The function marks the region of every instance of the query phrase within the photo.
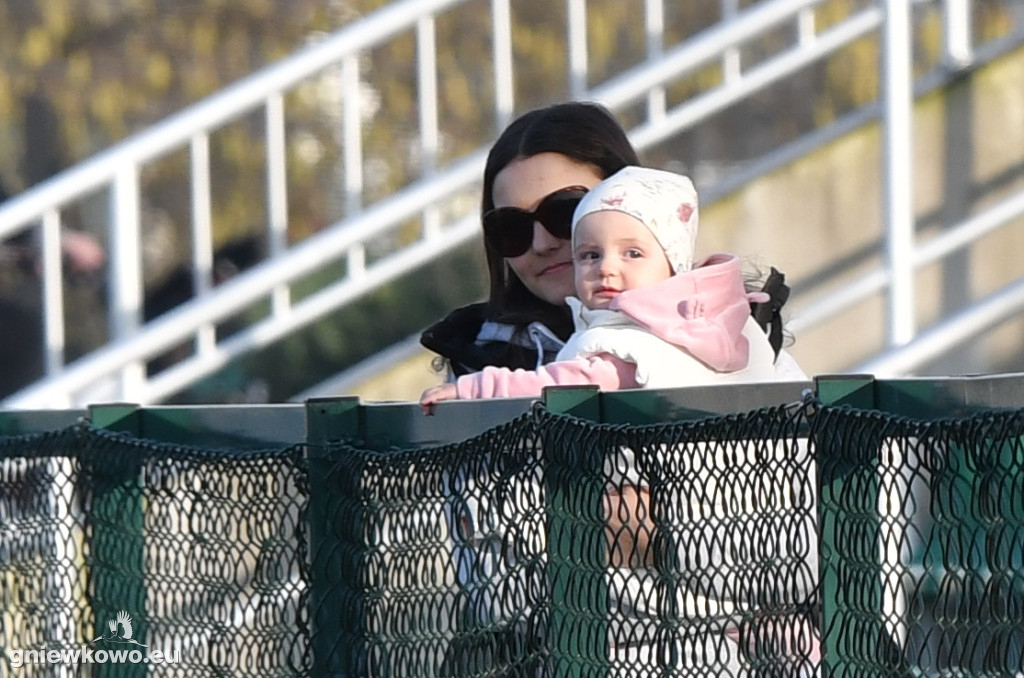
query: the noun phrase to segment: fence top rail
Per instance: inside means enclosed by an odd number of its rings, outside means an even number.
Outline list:
[[[46,432],[86,421],[95,426],[170,443],[203,447],[263,448],[301,443],[316,445],[345,440],[357,440],[375,449],[422,448],[460,442],[526,414],[538,399],[529,397],[485,400],[448,401],[439,405],[432,416],[424,416],[416,402],[363,402],[356,396],[308,399],[304,402],[270,405],[143,406],[115,403],[93,405],[86,410],[0,410],[0,437]],[[548,411],[615,425],[641,425],[687,421],[748,412],[767,407],[798,405],[812,400],[825,405],[843,405],[925,420],[968,417],[987,412],[1024,409],[1024,372],[973,376],[878,379],[871,375],[843,374],[816,376],[813,381],[718,385],[684,388],[600,392],[594,387],[549,387],[540,400]]]
[[[1004,373],[998,374],[945,377],[912,377],[880,379],[868,374],[824,375],[815,378],[815,393],[820,402],[831,405],[846,405],[860,409],[873,410],[920,419],[941,419],[973,416],[983,412],[1024,409],[1024,373]]]

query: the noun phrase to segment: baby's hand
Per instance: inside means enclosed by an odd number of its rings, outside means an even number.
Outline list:
[[[424,414],[429,415],[433,413],[433,405],[438,402],[458,398],[457,390],[455,384],[447,383],[426,389],[421,396],[419,403]]]

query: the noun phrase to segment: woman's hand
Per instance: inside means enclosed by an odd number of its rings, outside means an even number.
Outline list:
[[[447,383],[426,389],[421,396],[419,403],[424,414],[429,415],[433,414],[433,405],[438,402],[459,398],[455,384]]]

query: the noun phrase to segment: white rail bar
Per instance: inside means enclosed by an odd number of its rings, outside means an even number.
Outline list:
[[[958,70],[969,64],[973,57],[973,52],[971,35],[972,31],[972,23],[971,3],[967,0],[943,0],[945,7],[943,17],[945,62],[948,67],[954,70]]]
[[[940,235],[917,247],[913,254],[912,267],[916,270],[941,259],[949,254],[969,245],[978,239],[1015,219],[1024,217],[1024,191],[945,231]],[[840,314],[850,307],[885,289],[888,282],[888,268],[877,267],[858,278],[855,282],[804,307],[788,323],[789,328],[796,333],[825,321]]]
[[[907,0],[886,0],[882,33],[883,113],[883,222],[886,235],[886,253],[889,270],[888,339],[890,346],[900,346],[914,337],[916,324],[916,312],[912,255],[914,247],[914,179],[912,167],[913,131],[913,93],[910,6]]]
[[[435,201],[476,183],[482,174],[485,152],[480,151],[455,164],[431,179],[406,188],[348,221],[343,229],[326,229],[300,242],[276,260],[268,260],[258,267],[242,273],[216,288],[205,299],[189,302],[149,323],[136,334],[114,342],[68,366],[59,380],[39,383],[22,390],[3,401],[4,406],[21,407],[52,407],[51,401],[64,391],[77,392],[115,372],[127,361],[141,360],[171,348],[190,336],[193,328],[217,321],[266,297],[276,286],[309,274],[336,260],[348,251],[391,227],[395,223],[413,216]],[[466,234],[450,233],[444,244],[431,245],[435,255],[477,234],[478,228]],[[379,279],[379,273],[349,276],[360,281],[361,290]],[[316,315],[329,308],[322,303],[336,303],[328,299],[315,307],[305,304]],[[300,317],[294,307],[287,318],[296,323]],[[275,329],[273,337],[281,336],[281,332]],[[313,295],[303,300],[324,298]],[[418,244],[405,249],[414,252]]]
[[[514,108],[514,76],[512,54],[510,0],[492,0],[492,19],[493,53],[495,80],[495,128],[500,131],[511,122]]]
[[[59,212],[55,209],[50,209],[43,215],[41,238],[43,280],[44,337],[45,347],[45,374],[54,375],[63,367],[65,347],[65,330],[63,312],[63,287],[61,233],[61,220]]]
[[[436,241],[422,241],[398,251],[374,264],[359,278],[344,279],[305,298],[291,309],[291,314],[286,318],[271,317],[232,336],[218,346],[216,356],[189,359],[157,375],[140,395],[148,402],[162,399],[177,392],[200,377],[224,366],[231,360],[253,350],[261,348],[286,335],[294,326],[310,323],[321,317],[325,309],[339,307],[356,299],[397,276],[402,275],[432,260],[452,246],[458,246],[466,243],[479,235],[478,217],[472,215],[462,219],[445,230],[445,244]]]
[[[658,88],[679,75],[692,72],[703,65],[720,58],[727,49],[738,46],[772,27],[791,19],[802,9],[820,4],[823,0],[780,0],[770,3],[763,3],[740,14],[733,22],[708,29],[671,49],[665,51],[663,59],[614,78],[591,90],[589,95],[614,108],[619,108],[643,98],[649,90]],[[880,17],[881,11],[875,10],[864,10]]]
[[[902,376],[911,372],[946,352],[998,325],[1007,319],[1024,312],[1024,278],[1021,279],[943,320],[938,324],[924,331],[902,347],[862,363],[854,368],[854,372],[886,377]]]
[[[668,112],[656,125],[650,122],[633,130],[631,137],[638,148],[644,149],[672,136],[787,75],[825,56],[836,49],[870,33],[882,23],[882,12],[876,8],[870,8],[819,35],[810,45],[795,47],[748,70],[739,81],[700,94]],[[594,97],[614,109],[643,95],[641,91],[636,91],[629,80],[622,78],[594,90]],[[672,75],[660,65],[652,68],[663,72],[654,74],[645,69],[641,74],[650,79],[648,83],[654,86],[671,79]],[[680,66],[690,61],[679,56]]]

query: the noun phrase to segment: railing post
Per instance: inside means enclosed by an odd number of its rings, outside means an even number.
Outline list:
[[[495,129],[502,130],[511,122],[514,109],[514,75],[512,53],[512,30],[510,0],[492,0],[492,22],[493,46],[492,51],[494,63],[495,113]]]
[[[363,190],[364,186],[362,129],[362,108],[361,79],[358,54],[346,56],[342,61],[339,73],[343,105],[342,112],[342,132],[345,203],[345,218],[349,219],[363,211]],[[346,251],[346,276],[353,279],[364,276],[366,267],[364,243],[355,243]]]
[[[65,335],[61,233],[62,225],[59,211],[51,208],[43,216],[40,235],[42,256],[43,320],[45,351],[44,373],[48,376],[53,376],[63,368],[64,362]],[[65,401],[62,406],[69,406],[71,402]]]
[[[587,98],[588,84],[588,51],[587,28],[587,10],[585,0],[567,0],[567,40],[569,93],[571,99],[579,100]]]
[[[548,645],[554,656],[551,674],[554,678],[599,678],[608,675],[609,638],[607,569],[608,562],[603,505],[605,483],[602,476],[604,459],[598,450],[585,449],[569,444],[577,441],[550,431],[544,434],[545,498],[547,521],[547,547],[551,610],[548,626]],[[566,414],[594,421],[600,421],[600,395],[596,387],[547,387],[543,399],[546,410],[554,414]]]
[[[722,64],[723,80],[727,83],[731,83],[735,82],[740,78],[741,72],[741,54],[739,48],[735,47],[730,47],[722,53]],[[721,20],[723,24],[733,20],[739,11],[739,4],[738,0],[720,0]]]
[[[416,36],[417,60],[417,94],[419,114],[419,133],[422,158],[419,174],[424,177],[433,176],[437,171],[438,154],[440,145],[438,122],[438,102],[436,24],[434,17],[430,16],[421,19],[417,24]],[[422,217],[422,236],[425,240],[438,237],[441,232],[441,213],[435,205],[424,210]]]
[[[969,65],[973,58],[971,39],[972,24],[971,3],[967,0],[944,0],[943,16],[944,42],[944,60],[946,67],[952,70],[960,70]]]
[[[359,54],[345,56],[338,72],[342,101],[342,131],[345,207],[345,217],[349,218],[362,211],[363,173],[361,77],[359,67]]]
[[[110,264],[110,303],[109,316],[112,340],[122,340],[138,332],[142,313],[142,286],[141,263],[139,174],[137,166],[129,166],[119,172],[111,188],[111,219],[109,233],[111,259]],[[136,361],[123,366],[120,376],[119,398],[137,401],[145,376],[143,363]]]
[[[190,180],[192,195],[191,205],[192,279],[194,295],[198,297],[204,295],[211,289],[213,277],[211,179],[208,134],[196,134],[190,141]],[[209,324],[197,330],[195,346],[198,354],[208,354],[216,345],[216,330],[214,324]]]
[[[848,579],[849,573],[843,565],[842,546],[842,527],[844,516],[837,510],[838,500],[842,495],[850,463],[843,456],[843,451],[835,446],[832,439],[812,435],[812,442],[818,473],[819,565],[822,620],[822,659],[821,676],[833,675],[841,665],[839,661],[843,656],[842,648],[848,639],[839,635],[850,626],[839,615],[838,602],[845,599],[848,590],[857,583]],[[847,405],[863,409],[871,409],[874,405],[874,378],[869,375],[852,375],[848,376],[820,376],[815,379],[815,389],[818,401],[825,405]]]
[[[664,36],[664,0],[645,0],[645,24],[647,59],[653,62],[661,58],[664,52],[663,40]],[[648,121],[652,124],[656,124],[663,120],[666,114],[666,93],[664,87],[654,87],[648,92],[647,103],[647,113]]]
[[[886,0],[882,40],[883,105],[884,209],[883,225],[886,233],[886,249],[889,274],[888,321],[888,345],[894,347],[905,344],[913,338],[915,331],[915,303],[913,258],[914,238],[914,177],[912,169],[913,145],[913,101],[911,9],[909,0]]]
[[[282,93],[275,93],[268,97],[265,108],[266,132],[267,207],[268,220],[267,227],[269,256],[274,257],[282,255],[288,249],[288,207],[287,158],[285,124],[284,99]],[[272,313],[276,315],[284,315],[290,310],[291,294],[287,283],[274,288],[271,298]]]

